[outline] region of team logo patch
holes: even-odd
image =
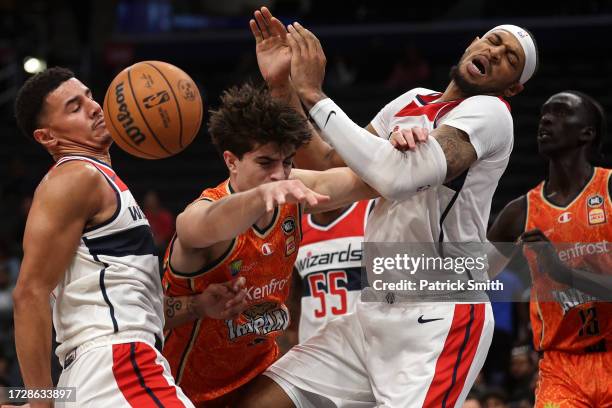
[[[266,256],[270,255],[274,252],[273,249],[272,245],[269,243],[264,243],[261,248],[261,250],[262,254]]]
[[[557,218],[558,223],[566,223],[572,220],[572,213],[570,212],[564,212]]]
[[[294,236],[291,236],[287,238],[286,243],[286,247],[285,256],[288,256],[292,254],[296,251],[296,247],[295,240]]]
[[[254,335],[255,337],[248,345],[255,345],[266,340],[266,336],[270,333],[287,329],[290,321],[288,309],[285,305],[274,302],[263,302],[254,305],[245,310],[242,315],[238,320],[226,320],[226,324],[228,329],[228,337],[231,342],[241,337],[248,335]]]
[[[592,225],[601,224],[606,222],[605,211],[601,208],[594,208],[596,209],[591,209],[588,214],[589,224]]]
[[[602,205],[604,200],[603,201],[603,197],[600,195],[597,194],[589,197],[587,202],[588,206],[592,208],[594,207],[598,207]]]
[[[239,273],[240,273],[242,266],[242,260],[236,260],[229,264],[231,276],[235,276]]]
[[[295,231],[296,227],[296,223],[294,218],[290,216],[284,220],[281,226],[282,229],[285,234],[288,235],[292,234]]]

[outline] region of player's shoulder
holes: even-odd
[[[486,95],[476,95],[465,98],[461,103],[461,105],[466,106],[473,106],[480,109],[485,108],[494,109],[504,113],[510,116],[510,106],[508,102],[504,99],[500,97],[496,96]]]
[[[38,186],[37,191],[48,192],[53,192],[57,194],[76,194],[90,192],[100,184],[105,183],[105,179],[101,172],[90,162],[78,160],[73,160],[54,167],[47,173]],[[73,199],[76,196],[68,196]]]

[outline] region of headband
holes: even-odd
[[[525,62],[522,73],[519,80],[522,85],[531,78],[535,71],[537,64],[537,54],[535,42],[529,33],[522,28],[515,25],[506,24],[497,26],[488,31],[484,36],[496,30],[503,30],[513,35],[521,45],[525,55]]]

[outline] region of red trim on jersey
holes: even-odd
[[[506,101],[503,97],[499,96],[498,95],[498,99],[500,99],[505,105],[510,112],[511,112],[511,107],[508,101]]]
[[[312,215],[310,214],[302,218],[302,227],[303,237],[300,245],[302,246],[317,242],[326,241],[339,238],[358,236],[363,237],[365,228],[365,221],[367,217],[371,202],[368,200],[358,202],[348,213],[344,213],[340,216],[342,219],[330,228],[323,226],[318,227],[311,219]],[[338,221],[338,218],[329,224],[331,225]]]
[[[170,385],[163,375],[164,368],[156,363],[157,356],[153,348],[146,343],[137,342],[133,343],[113,344],[113,373],[118,386],[125,398],[131,406],[138,407],[144,406],[151,407],[158,406],[157,400],[165,407],[184,407],[183,402],[177,397],[176,386]],[[148,389],[142,388],[142,379]],[[132,345],[136,346],[132,355]]]
[[[414,100],[412,101],[393,116],[397,117],[418,116],[426,115],[429,121],[434,121],[434,119],[439,118],[447,114],[451,110],[460,104],[460,103],[466,99],[460,99],[446,102],[432,103],[435,100],[439,98],[442,94],[434,94],[430,95],[417,95],[418,98],[426,104],[420,107]],[[505,105],[511,113],[511,108],[508,102],[502,97],[498,97]]]
[[[128,188],[122,180],[118,177],[114,171],[103,166],[99,166],[95,164],[93,165],[106,174],[117,186],[119,188],[121,192],[128,190]]]
[[[426,396],[423,407],[454,407],[460,394],[464,387],[467,376],[477,351],[485,320],[485,304],[457,304],[454,311],[453,320],[443,348],[436,363],[435,373]]]

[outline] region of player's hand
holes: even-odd
[[[525,232],[518,238],[518,243],[522,245],[526,245],[535,252],[540,270],[550,276],[555,281],[568,285],[572,284],[572,278],[571,269],[561,261],[554,246],[545,234],[541,230],[536,228]]]
[[[278,19],[274,17],[266,7],[262,7],[254,12],[254,19],[251,19],[249,23],[252,33],[256,41],[256,51],[257,59],[260,71],[264,79],[270,88],[288,86],[291,62],[291,50],[288,43],[286,28]]]
[[[420,143],[426,142],[429,135],[428,129],[424,128],[417,127],[413,127],[410,129],[401,129],[397,131],[393,131],[389,139],[392,145],[397,149],[401,151],[412,150],[416,150],[417,144]]]
[[[329,196],[320,194],[308,188],[299,180],[282,180],[263,184],[258,187],[261,197],[264,201],[267,213],[271,211],[276,207],[288,203],[306,203],[312,207],[329,200]]]
[[[291,51],[291,79],[293,84],[301,99],[309,108],[320,99],[323,94],[322,90],[322,86],[325,74],[326,58],[321,45],[316,36],[297,22],[288,26],[289,34],[287,38]]]
[[[228,282],[210,284],[202,293],[198,294],[194,300],[193,309],[198,316],[224,320],[236,318],[247,306],[245,285],[246,281],[243,276]]]

